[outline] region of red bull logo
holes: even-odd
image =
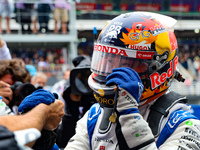
[[[163,72],[161,75],[157,72],[152,74],[151,76],[150,74],[151,88],[153,89],[157,88],[159,86],[164,83],[167,79],[171,78],[174,73],[174,72],[176,69],[178,62],[178,58],[177,56],[173,59],[175,60],[170,61],[170,68],[166,71],[168,72]],[[174,67],[173,65],[174,63]]]

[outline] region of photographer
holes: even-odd
[[[65,85],[65,88],[63,94],[63,98],[65,101],[65,114],[62,119],[62,123],[60,125],[57,130],[57,144],[60,148],[64,148],[69,140],[75,133],[75,129],[76,123],[85,113],[90,107],[90,106],[96,102],[93,96],[92,91],[89,87],[87,83],[87,80],[91,72],[90,69],[91,62],[89,57],[82,55],[80,55],[73,59],[72,61],[75,68],[71,69],[70,76]]]
[[[23,62],[23,60],[19,59],[12,59],[8,60],[1,60],[0,63],[0,93],[2,97],[4,102],[11,108],[15,105],[19,105],[20,101],[17,101],[15,96],[18,93],[14,92],[17,86],[18,82],[23,83],[28,83],[30,80],[30,73],[27,71]]]

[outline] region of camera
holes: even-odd
[[[91,73],[90,69],[91,65],[91,61],[89,57],[82,55],[80,55],[76,57],[72,60],[72,62],[75,67],[75,68],[72,69],[70,73],[70,82],[68,86],[68,87],[70,86],[71,91],[73,94],[80,95],[91,95],[92,93],[92,89],[89,87],[88,82],[88,77],[89,77]]]
[[[71,91],[73,94],[80,95],[88,95],[92,94],[93,91],[92,90],[89,86],[88,83],[88,78],[91,73],[90,68],[75,68],[77,69],[73,69],[70,74],[70,79]]]
[[[15,106],[19,106],[21,102],[24,98],[32,93],[38,89],[42,88],[41,87],[37,87],[37,88],[31,84],[29,83],[23,83],[19,81],[16,81],[18,82],[14,82],[16,83],[10,86],[10,87],[13,93],[13,97],[11,103],[10,101],[9,107],[12,108],[12,106],[17,105]]]

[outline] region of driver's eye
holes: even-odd
[[[123,63],[122,66],[126,67],[127,65],[128,67],[128,63]]]

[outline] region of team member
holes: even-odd
[[[98,103],[93,105],[80,121],[77,122],[76,134],[71,139],[64,150],[76,150],[80,149],[85,150],[91,149],[108,150],[108,149],[117,150],[139,149],[144,150],[163,150],[200,149],[199,143],[200,141],[200,121],[188,112],[189,108],[186,104],[187,99],[179,94],[169,90],[169,88],[174,78],[180,81],[185,81],[177,70],[178,58],[177,56],[178,50],[176,38],[173,31],[173,27],[176,22],[173,18],[166,16],[148,12],[134,12],[120,15],[115,18],[106,24],[98,38],[97,43],[95,43],[91,67],[92,73],[88,80],[90,87],[94,90],[94,95]]]

